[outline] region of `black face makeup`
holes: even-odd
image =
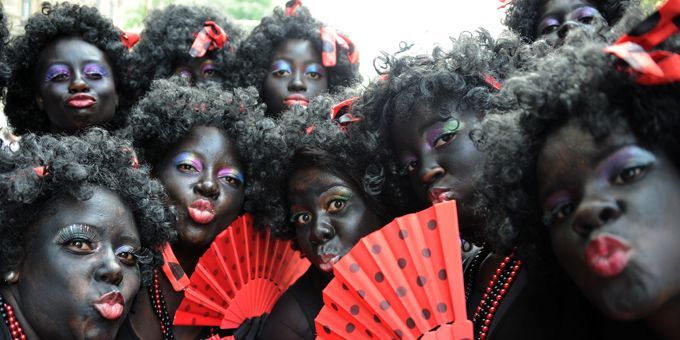
[[[311,99],[328,90],[328,78],[326,69],[322,65],[320,51],[316,51],[311,41],[296,39],[291,39],[284,42],[276,49],[272,57],[270,71],[263,84],[263,98],[267,106],[267,113],[272,114],[277,114],[283,111],[288,107],[296,104],[306,106]]]
[[[645,318],[680,296],[680,277],[677,273],[677,267],[680,263],[680,229],[678,224],[680,200],[680,173],[665,154],[641,146],[629,131],[616,131],[603,141],[596,143],[591,135],[572,122],[553,133],[547,140],[537,162],[539,199],[544,215],[543,222],[549,229],[555,254],[569,275],[592,302],[611,318],[629,320]]]
[[[211,82],[221,83],[224,79],[224,75],[218,70],[214,63],[213,59],[209,57],[210,53],[202,58],[190,58],[175,66],[174,75],[179,75],[187,79],[192,84]]]
[[[30,229],[26,255],[20,266],[20,279],[12,289],[16,289],[15,297],[19,308],[33,330],[42,338],[79,339],[93,339],[114,338],[140,285],[140,275],[137,258],[141,252],[140,239],[132,213],[118,195],[105,189],[96,189],[93,197],[83,202],[67,195],[56,198],[43,210],[43,215]]]
[[[591,1],[583,0],[548,0],[543,6],[539,14],[539,19],[535,27],[536,37],[547,41],[553,45],[557,45],[566,35],[569,30],[576,27],[592,27],[595,31],[608,26],[607,22]]]
[[[370,210],[361,192],[351,181],[328,171],[317,168],[308,168],[294,172],[288,183],[288,198],[290,205],[291,222],[295,229],[297,241],[303,253],[320,269],[331,273],[333,265],[339,261],[362,237],[382,226],[383,222],[374,212]]]
[[[470,137],[470,132],[479,126],[479,121],[475,114],[471,113],[445,112],[435,111],[429,108],[417,107],[414,112],[407,118],[401,117],[396,119],[391,127],[391,136],[392,146],[397,156],[401,175],[407,176],[418,198],[422,204],[432,204],[453,199],[464,206],[471,197],[472,189],[472,179],[475,169],[481,161],[481,154]],[[469,215],[464,208],[459,210],[462,231],[472,226],[477,219]]]
[[[182,244],[194,247],[201,252],[208,246],[219,233],[229,226],[239,214],[244,200],[244,176],[245,170],[241,164],[236,148],[235,141],[229,139],[225,132],[215,127],[202,126],[191,129],[170,151],[167,158],[157,168],[159,178],[176,204],[180,217],[176,227]]]
[[[59,39],[47,47],[42,52],[38,65],[36,81],[39,90],[36,100],[37,106],[46,113],[50,121],[52,132],[72,132],[89,126],[105,124],[113,119],[118,103],[118,98],[112,69],[101,50],[77,37]]]

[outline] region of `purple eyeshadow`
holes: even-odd
[[[227,177],[231,177],[237,180],[242,183],[244,183],[245,182],[244,177],[241,172],[234,168],[226,167],[227,168],[223,168],[218,171],[218,177],[221,178]]]
[[[66,78],[70,78],[71,74],[70,70],[69,69],[66,65],[60,64],[57,64],[50,66],[47,70],[45,74],[45,81],[51,81],[58,77],[59,76],[65,76]]]
[[[182,164],[188,164],[193,166],[199,172],[203,171],[203,166],[201,162],[196,155],[190,152],[182,152],[174,158],[173,163],[177,166],[181,165]]]
[[[100,75],[103,77],[108,77],[111,75],[110,74],[106,68],[101,65],[92,63],[94,64],[88,64],[83,67],[83,73],[87,75]]]

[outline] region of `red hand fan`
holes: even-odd
[[[324,306],[315,320],[318,337],[325,339],[368,338],[389,339],[396,338],[415,339],[421,336],[425,339],[473,339],[473,324],[467,318],[465,304],[461,249],[455,201],[437,204],[425,210],[398,218],[379,230],[361,239],[354,248],[334,266],[334,278],[323,291]]]
[[[210,247],[200,259],[190,279],[190,283],[185,292],[185,296],[176,312],[174,321],[174,325],[203,326],[217,326],[223,329],[237,328],[248,318],[256,317],[271,310],[281,294],[307,270],[310,264],[308,260],[301,258],[300,253],[291,247],[291,241],[278,239],[272,236],[270,230],[258,231],[254,230],[251,214],[247,214],[240,217],[215,238]]]

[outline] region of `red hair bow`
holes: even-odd
[[[514,1],[512,0],[498,0],[500,4],[497,8],[498,9],[503,9],[507,6],[511,4]]]
[[[345,35],[330,27],[322,26],[320,29],[320,33],[322,44],[322,62],[324,67],[334,67],[337,63],[337,45],[347,50],[347,57],[351,64],[356,64],[359,60],[359,54],[353,42]]]
[[[206,21],[203,27],[196,37],[189,52],[192,57],[197,58],[203,57],[208,51],[210,51],[223,48],[224,44],[229,42],[229,37],[227,34],[219,25],[212,21]]]
[[[140,39],[140,37],[138,33],[129,33],[119,28],[121,32],[120,38],[123,45],[130,49],[138,43]]]
[[[664,5],[635,27],[632,31],[618,39],[614,45],[607,47],[605,51],[614,55],[626,62],[630,70],[638,74],[637,83],[644,85],[661,85],[680,81],[680,55],[667,51],[649,51],[679,31],[678,23],[680,23],[680,0],[668,0]]]
[[[338,123],[342,129],[346,129],[349,124],[361,121],[361,118],[353,116],[351,112],[353,104],[359,97],[353,97],[346,100],[342,101],[335,105],[331,109],[331,114],[330,119]]]
[[[285,15],[288,16],[296,16],[295,11],[298,8],[302,6],[302,2],[299,0],[289,0],[285,5],[286,9],[285,10]]]

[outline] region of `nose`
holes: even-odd
[[[114,253],[113,249],[109,248],[104,258],[95,272],[95,279],[100,282],[105,282],[114,285],[119,286],[123,279],[122,267]]]
[[[306,91],[306,84],[304,80],[304,73],[302,72],[296,71],[290,79],[290,80],[288,84],[288,90],[292,92],[302,92]]]
[[[592,231],[601,227],[615,220],[620,216],[622,212],[620,207],[615,200],[607,198],[608,199],[594,199],[587,201],[583,201],[579,206],[575,212],[572,228],[578,234],[584,236],[588,236]]]
[[[72,81],[69,86],[69,93],[72,94],[83,92],[88,92],[89,90],[89,86],[87,82],[83,79],[82,74],[76,72]]]
[[[215,180],[211,177],[204,176],[194,187],[194,192],[199,194],[205,197],[215,200],[218,198],[220,193],[218,185]]]
[[[322,218],[317,218],[313,226],[313,228],[310,234],[310,243],[313,245],[318,245],[327,242],[332,239],[336,235],[335,230],[331,224],[326,220]]]
[[[557,34],[560,39],[564,39],[567,35],[569,31],[581,25],[581,24],[575,21],[569,20],[568,20],[563,23],[560,26],[557,32]]]
[[[446,172],[444,168],[439,165],[434,159],[430,158],[423,154],[421,158],[422,162],[420,173],[421,182],[425,185],[430,186],[443,176]]]

